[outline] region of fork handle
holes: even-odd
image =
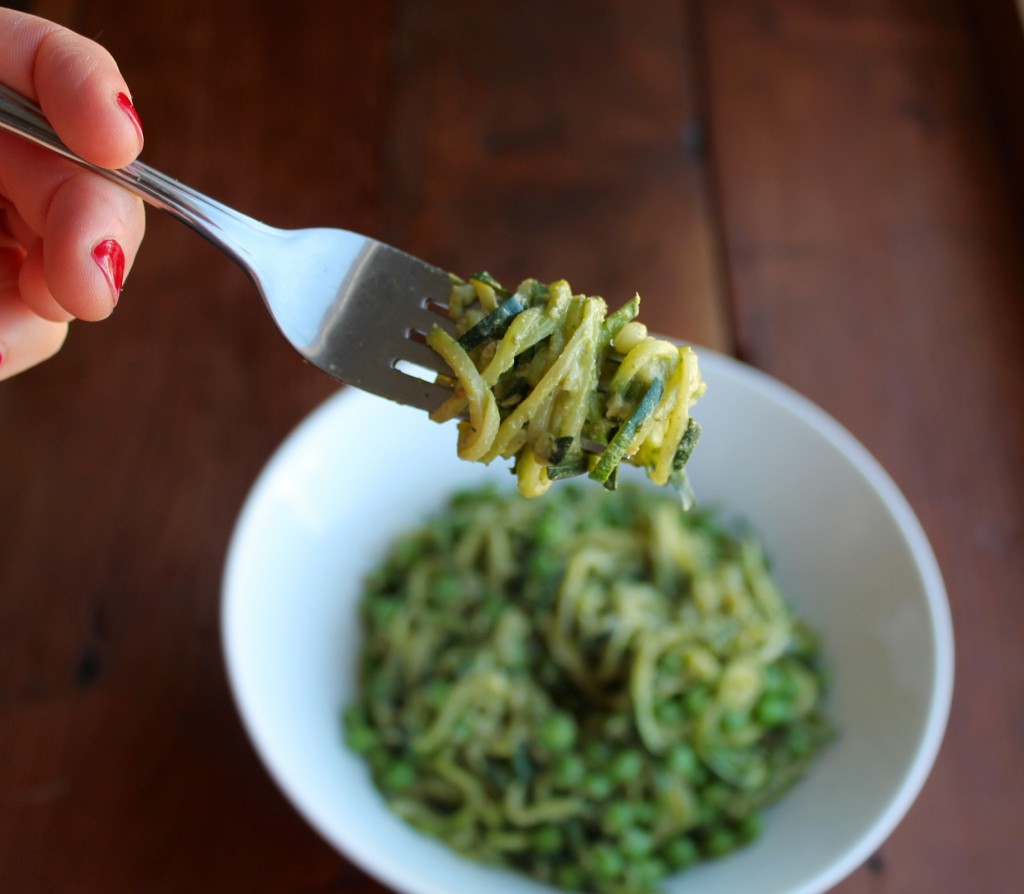
[[[50,124],[37,104],[6,86],[0,83],[0,128],[56,153],[136,194],[149,204],[174,216],[225,251],[246,269],[251,269],[253,261],[250,245],[234,238],[233,233],[240,225],[248,231],[262,231],[269,236],[274,232],[271,228],[187,186],[140,161],[134,161],[121,169],[107,169],[87,161],[67,147]]]

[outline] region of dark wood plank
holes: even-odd
[[[725,234],[740,351],[745,358],[798,388],[838,417],[882,460],[917,510],[937,552],[950,593],[958,644],[957,690],[948,734],[934,774],[915,807],[876,859],[837,889],[844,892],[1011,891],[1024,875],[1024,851],[1020,846],[1024,777],[1018,766],[1024,739],[1018,708],[1024,679],[1021,525],[1024,500],[1021,351],[1024,335],[1022,212],[1007,184],[1011,179],[965,3],[898,0],[839,3],[726,0],[704,4],[711,74],[712,135],[720,176]]]
[[[1018,195],[1018,202],[1024,201],[1024,3],[1019,0],[983,0],[966,6],[978,36],[977,49],[987,88],[985,92],[993,108],[993,119],[1000,132],[1006,155],[1007,175],[1011,178]]]
[[[656,330],[725,349],[729,342],[705,162],[700,141],[701,110],[692,72],[698,60],[690,48],[691,33],[682,7],[672,0],[635,6],[613,0],[518,4],[513,12],[458,0],[427,4],[399,3],[395,77],[397,91],[395,130],[389,142],[392,171],[390,218],[402,223],[387,236],[448,268],[469,274],[484,262],[500,280],[517,281],[528,274],[547,280],[564,277],[579,291],[603,295],[615,306],[640,291],[643,316]]]
[[[217,607],[222,560],[235,516],[254,475],[285,433],[336,386],[298,361],[274,330],[248,281],[229,261],[177,222],[150,214],[146,242],[113,319],[101,325],[77,325],[59,358],[0,387],[0,631],[0,891],[127,892],[383,891],[318,840],[276,791],[246,742],[223,677]],[[699,132],[686,19],[673,0],[643,6],[604,2],[502,4],[385,2],[281,4],[40,0],[32,8],[103,42],[121,62],[147,131],[146,161],[222,200],[279,225],[340,225],[381,237],[462,273],[486,266],[504,278],[563,276],[614,301],[642,291],[647,319],[666,332],[727,348],[713,221],[708,216],[707,168],[691,135]]]

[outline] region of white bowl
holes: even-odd
[[[949,611],[940,572],[920,525],[891,479],[854,438],[822,411],[777,381],[728,358],[703,350],[700,359],[709,390],[694,412],[704,429],[689,470],[699,500],[755,523],[772,558],[775,576],[803,616],[821,633],[834,678],[828,708],[841,734],[803,781],[767,815],[764,832],[754,844],[722,859],[701,864],[671,880],[664,890],[681,894],[814,894],[828,890],[872,854],[902,818],[926,780],[944,732],[952,690],[953,648]],[[286,440],[258,479],[238,520],[226,563],[222,618],[227,667],[241,716],[262,760],[285,794],[314,828],[343,854],[401,894],[526,894],[553,890],[512,872],[474,864],[401,823],[374,790],[363,762],[344,747],[339,713],[355,692],[354,666],[360,640],[356,608],[364,575],[381,559],[394,534],[417,523],[457,487],[493,479],[513,485],[506,465],[480,466],[455,459],[455,429],[430,423],[423,414],[347,388],[321,406]]]

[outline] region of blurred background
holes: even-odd
[[[1024,30],[1015,0],[596,0],[302,2],[43,0],[22,7],[99,40],[118,58],[146,128],[144,161],[272,225],[337,225],[377,237],[463,275],[485,268],[502,281],[567,278],[576,289],[619,303],[638,291],[652,329],[738,356],[807,394],[850,429],[889,470],[922,520],[947,580],[957,637],[957,688],[946,742],[920,800],[881,851],[837,889],[845,894],[1013,892],[1023,876],[1024,604],[1024,376]],[[338,385],[300,362],[274,329],[248,279],[223,255],[171,218],[150,213],[146,241],[111,320],[75,326],[59,357],[0,386],[0,892],[385,892],[334,853],[293,812],[255,759],[231,702],[219,646],[219,588],[225,550],[246,490],[279,441]]]

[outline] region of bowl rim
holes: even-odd
[[[847,850],[846,855],[790,894],[821,894],[838,884],[875,853],[905,817],[926,783],[943,742],[952,703],[955,673],[955,645],[951,612],[943,576],[933,549],[921,523],[909,502],[890,474],[867,448],[841,423],[812,400],[780,380],[735,358],[706,350],[699,353],[702,359],[708,355],[753,389],[773,397],[814,426],[817,431],[848,459],[865,478],[891,514],[906,542],[921,579],[922,588],[928,607],[935,652],[931,670],[933,685],[925,721],[914,756],[892,798],[871,827]]]
[[[846,849],[843,856],[793,890],[789,894],[822,894],[843,880],[873,854],[902,821],[920,793],[936,761],[949,719],[955,678],[955,648],[951,612],[941,570],[926,533],[906,497],[883,466],[851,432],[817,404],[784,382],[742,361],[711,349],[696,347],[704,370],[717,370],[784,407],[812,427],[862,475],[890,513],[905,541],[920,579],[928,609],[934,653],[931,671],[932,691],[914,755],[890,799],[868,829]],[[290,452],[342,405],[368,396],[345,386],[308,412],[273,450],[247,492],[231,534],[222,572],[220,617],[222,656],[235,707],[251,744],[268,774],[293,808],[324,840],[368,874],[406,894],[425,894],[424,879],[401,872],[400,861],[382,865],[350,847],[296,798],[281,769],[277,767],[255,719],[255,712],[240,688],[238,646],[233,637],[232,615],[235,609],[240,558],[253,513],[265,490]]]

